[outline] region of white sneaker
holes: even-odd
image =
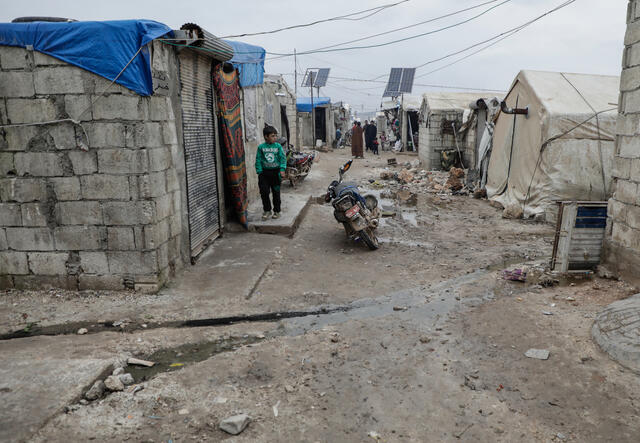
[[[277,219],[280,218],[280,213],[278,212],[274,212],[273,216],[272,217],[273,219]]]
[[[267,220],[271,215],[271,211],[265,211],[262,216],[262,220]]]

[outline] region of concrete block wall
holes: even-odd
[[[619,103],[615,155],[613,169],[614,191],[612,197],[609,201],[607,231],[605,237],[605,262],[606,266],[627,280],[640,285],[640,107],[640,0],[631,0],[628,5],[627,16],[627,31],[625,37]]]
[[[420,123],[420,128],[419,137],[421,145],[419,151],[419,156],[421,161],[426,169],[441,169],[440,162],[440,153],[444,150],[456,150],[456,141],[452,134],[442,134],[442,121],[446,119],[450,121],[455,120],[462,121],[463,115],[462,111],[450,110],[452,111],[430,111],[427,121]],[[475,132],[469,129],[463,136],[458,135],[458,145],[463,157],[464,164],[468,167],[473,155],[474,150],[475,138],[471,133]]]
[[[0,46],[0,125],[17,125],[71,118],[81,120],[81,125],[68,122],[54,124],[0,127],[0,287],[24,289],[54,287],[73,289],[120,289],[129,288],[153,290],[164,283],[171,272],[182,264],[181,247],[183,234],[181,186],[173,156],[179,151],[173,100],[168,95],[140,96],[114,83],[103,98],[99,95],[110,85],[108,80],[40,53],[12,47]]]

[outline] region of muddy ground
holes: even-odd
[[[137,384],[82,406],[78,398],[15,440],[48,441],[290,441],[313,442],[370,441],[637,441],[640,430],[640,384],[636,375],[609,359],[591,340],[590,330],[595,314],[611,302],[638,292],[623,282],[597,278],[561,279],[550,286],[502,280],[501,270],[545,265],[552,251],[553,228],[547,224],[505,219],[484,200],[437,191],[432,184],[443,177],[414,171],[420,182],[405,185],[418,194],[417,207],[400,205],[391,198],[382,200],[384,208],[396,215],[385,219],[379,230],[381,249],[369,252],[363,245],[347,241],[329,206],[313,205],[293,238],[237,233],[225,234],[196,266],[187,270],[189,284],[179,281],[156,296],[129,293],[7,292],[0,297],[0,325],[4,332],[27,327],[30,322],[55,328],[70,322],[126,319],[127,324],[148,325],[131,332],[98,332],[80,336],[35,337],[6,340],[3,349],[22,348],[15,358],[28,359],[28,347],[73,348],[105,361],[121,361],[129,355],[152,359],[159,365],[149,370],[125,368],[135,376]],[[308,310],[320,314],[263,322],[249,322],[213,327],[175,327],[162,322],[237,315]],[[378,195],[387,195],[401,185],[380,179],[390,153],[354,163],[349,175]],[[342,151],[321,155],[312,176],[299,191],[319,196],[348,154]],[[221,419],[237,413],[249,414],[253,420],[242,434],[233,437],[217,428]],[[549,360],[529,359],[523,354],[531,347],[550,351]],[[9,380],[0,381],[0,395],[20,401]],[[388,170],[398,172],[416,157],[395,155],[401,165]]]

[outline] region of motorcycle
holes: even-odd
[[[332,181],[327,190],[325,197],[325,202],[331,202],[334,209],[334,216],[338,222],[343,224],[347,237],[354,240],[361,240],[372,250],[379,249],[379,243],[375,231],[378,226],[381,213],[375,196],[371,195],[362,196],[356,184],[342,181],[345,173],[350,169],[353,160],[350,160],[339,169],[339,179]]]
[[[288,143],[286,138],[282,137],[277,141],[284,147],[287,161],[287,166],[285,172],[285,179],[290,180],[292,187],[295,187],[297,183],[301,182],[309,173],[314,160],[316,156],[316,152],[308,153],[294,150],[293,144]]]

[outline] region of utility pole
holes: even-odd
[[[316,143],[315,124],[315,111],[313,99],[313,79],[314,75],[313,71],[310,71],[309,74],[311,77],[310,85],[311,107],[311,117],[312,123],[311,121],[313,139],[312,140],[312,148],[314,148]]]
[[[299,151],[301,149],[300,140],[300,132],[299,115],[297,109],[297,55],[295,47],[294,50],[294,71],[295,97],[294,108],[295,112],[296,132],[296,146]]]

